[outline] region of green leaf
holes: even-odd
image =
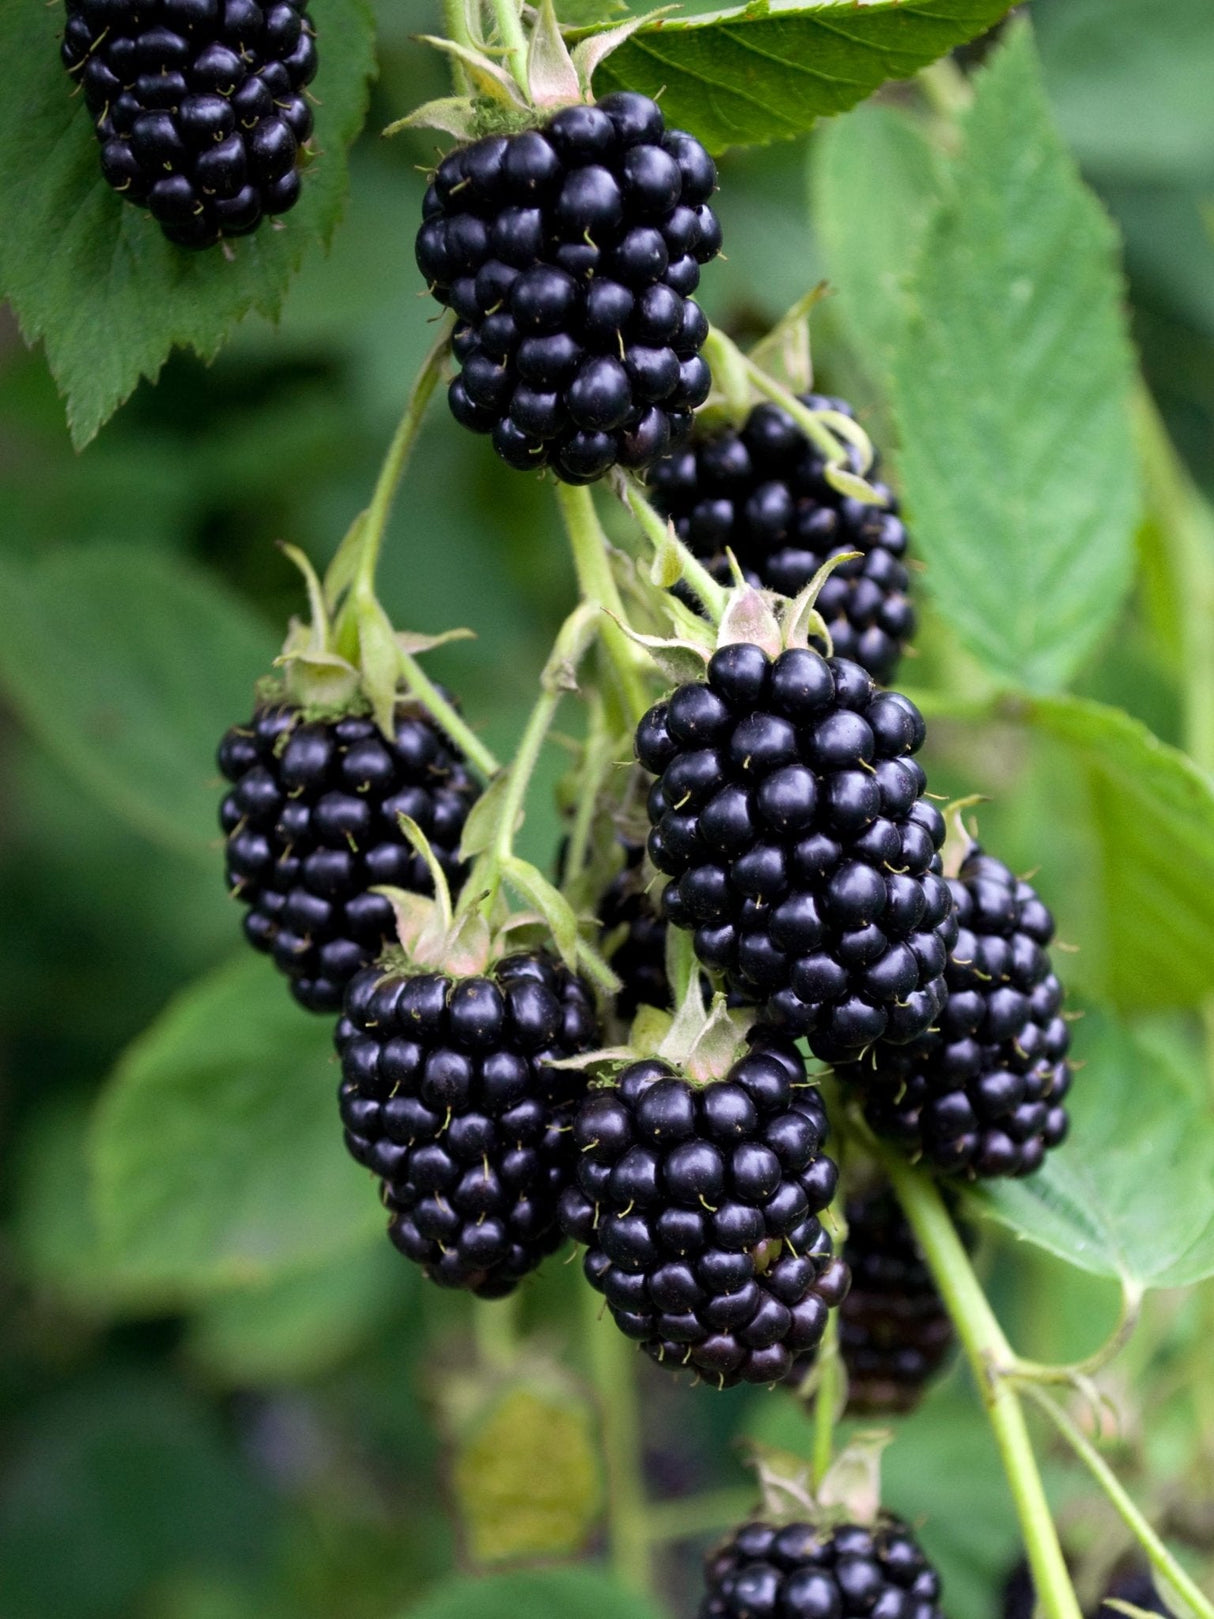
[[[402,1619],[519,1619],[522,1614],[528,1619],[659,1619],[660,1611],[646,1599],[587,1568],[557,1568],[483,1578],[456,1578],[443,1583],[404,1615]]]
[[[0,558],[0,687],[36,738],[91,792],[146,836],[203,860],[214,861],[218,772],[214,764],[214,751],[226,727],[247,717],[252,705],[252,683],[268,666],[275,650],[272,637],[246,606],[188,563],[128,544],[56,550],[30,567]]]
[[[894,108],[870,104],[824,126],[813,142],[811,176],[815,217],[836,294],[835,302],[857,354],[879,375],[899,342],[908,315],[907,282],[917,248],[944,188],[943,166],[920,121]]]
[[[623,87],[662,96],[662,105],[669,124],[690,130],[715,152],[732,145],[764,143],[805,133],[817,118],[843,112],[891,78],[904,78],[993,25],[1007,10],[1006,0],[920,0],[912,6],[900,0],[876,0],[859,6],[854,0],[820,0],[815,4],[774,0],[688,18],[664,18],[641,30],[610,56],[595,75],[596,94]]]
[[[1214,1119],[1207,1103],[1195,1096],[1185,1076],[1174,1074],[1160,1058],[1160,1047],[1144,1047],[1125,1028],[1093,1018],[1084,1023],[1086,1066],[1077,1074],[1069,1103],[1073,1123],[1068,1141],[1049,1155],[1042,1169],[1027,1180],[995,1184],[967,1196],[968,1206],[1084,1270],[1146,1287],[1181,1287],[1214,1275]]]
[[[103,1244],[127,1275],[172,1294],[195,1294],[219,1287],[262,1284],[348,1250],[384,1223],[371,1180],[345,1154],[335,1096],[337,1081],[327,1026],[300,1011],[267,961],[244,957],[202,979],[178,997],[124,1055],[100,1100],[92,1147],[94,1202]]]
[[[230,258],[219,247],[197,252],[170,245],[149,215],[120,199],[104,182],[87,109],[58,60],[62,13],[58,5],[10,5],[0,9],[0,52],[13,78],[0,106],[0,291],[11,300],[27,342],[43,339],[50,367],[67,404],[68,424],[77,447],[87,443],[143,376],[155,378],[173,346],[190,347],[206,359],[214,355],[235,323],[251,309],[276,317],[291,277],[308,251],[332,236],[347,188],[346,150],[363,122],[374,47],[371,11],[365,0],[315,0],[311,12],[317,30],[320,66],[315,83],[317,156],[305,175],[302,199],[278,229],[267,222],[254,235],[228,243]]]
[[[925,235],[911,289],[912,313],[894,359],[894,401],[902,446],[901,471],[912,528],[937,605],[970,649],[997,675],[1041,691],[1065,685],[1117,616],[1130,583],[1138,496],[1128,402],[1133,363],[1122,316],[1113,232],[1050,122],[1028,26],[1019,25],[978,80],[976,100],[962,127],[963,146],[951,173],[953,191]]]
[[[1214,991],[1214,782],[1183,753],[1160,742],[1147,728],[1121,711],[1076,697],[1026,701],[1021,712],[1028,725],[1064,746],[1087,790],[1093,841],[1094,914],[1084,950],[1100,952],[1104,960],[1091,976],[1102,984],[1108,997],[1124,1009],[1198,1005]]]
[[[192,1358],[212,1374],[239,1388],[279,1386],[312,1378],[334,1367],[356,1350],[406,1296],[411,1296],[420,1277],[415,1267],[406,1265],[378,1231],[354,1251],[337,1254],[320,1265],[275,1278],[266,1286],[235,1289],[206,1300],[193,1320],[187,1344]]]

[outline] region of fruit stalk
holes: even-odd
[[[610,565],[607,539],[600,524],[589,488],[557,483],[557,499],[569,541],[581,594],[585,601],[595,603],[608,617],[600,627],[601,641],[612,671],[620,700],[630,725],[635,724],[649,707],[649,698],[630,644],[621,626],[628,620]]]
[[[1048,1619],[1081,1619],[1081,1612],[1062,1553],[1019,1399],[1005,1374],[1014,1367],[1014,1355],[972,1269],[969,1259],[933,1181],[910,1167],[896,1151],[878,1147],[881,1161],[917,1238],[954,1323],[985,1406],[1014,1499],[1039,1600]]]
[[[492,11],[496,22],[501,44],[504,48],[506,64],[519,87],[526,96],[528,90],[527,69],[527,43],[522,24],[517,0],[492,0]]]
[[[1184,1599],[1198,1619],[1214,1619],[1214,1606],[1171,1554],[1133,1502],[1103,1458],[1070,1417],[1044,1389],[1027,1381],[1023,1389],[1050,1418],[1077,1456],[1088,1468],[1129,1530],[1144,1550],[1154,1571]]]
[[[619,1581],[631,1589],[648,1595],[653,1589],[651,1514],[645,1493],[642,1433],[635,1374],[637,1353],[635,1346],[618,1332],[613,1322],[601,1318],[603,1306],[599,1295],[589,1287],[581,1288],[584,1344],[597,1397],[606,1477],[612,1566]]]

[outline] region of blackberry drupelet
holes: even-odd
[[[316,47],[302,0],[98,0],[67,0],[67,21],[61,52],[63,63],[81,85],[101,150],[101,170],[108,184],[129,201],[148,208],[171,242],[198,249],[254,230],[265,215],[281,215],[295,205],[300,193],[299,156],[312,131],[312,112],[302,92],[317,71]]]
[[[874,484],[889,502],[881,508],[839,493],[824,479],[824,459],[784,409],[765,401],[753,407],[741,429],[730,427],[694,441],[656,464],[648,474],[652,501],[659,511],[673,520],[678,535],[723,584],[730,581],[727,547],[750,582],[794,599],[829,558],[858,551],[859,559],[840,564],[824,583],[816,604],[830,631],[835,655],[860,663],[878,682],[888,682],[915,624],[904,561],[907,539],[896,499],[882,483]],[[846,401],[807,393],[802,401],[812,409],[831,409],[853,415]]]
[[[1039,1167],[1046,1151],[1063,1141],[1069,1124],[1063,1101],[1070,1087],[1069,1028],[1061,1013],[1063,992],[1046,948],[1054,934],[1053,918],[1031,884],[1017,879],[1006,865],[975,847],[950,883],[960,930],[946,971],[947,999],[936,1027],[911,1044],[893,1048],[882,1040],[860,1060],[838,1068],[841,1078],[857,1087],[871,1127],[940,1171],[984,1177],[1030,1174]]]
[[[248,725],[231,728],[219,746],[219,766],[233,786],[221,803],[220,822],[226,837],[226,874],[232,894],[248,907],[243,929],[253,947],[272,955],[299,1003],[316,1012],[337,1012],[349,980],[377,957],[396,930],[389,900],[368,890],[385,884],[421,893],[433,892],[429,871],[400,828],[398,816],[408,815],[425,833],[454,890],[464,877],[457,855],[465,819],[480,790],[457,751],[415,705],[403,704],[396,709],[394,741],[390,744],[370,718],[352,715],[333,721],[305,721],[299,708],[282,703],[260,707]]]
[[[724,1387],[743,1382],[771,1383],[807,1362],[821,1339],[830,1307],[838,1304],[847,1286],[846,1266],[832,1258],[831,1240],[817,1217],[832,1199],[838,1169],[822,1149],[829,1128],[821,1098],[807,1083],[804,1061],[790,1038],[759,1034],[723,1079],[696,1085],[661,1060],[638,1060],[622,1071],[617,1088],[592,1091],[577,1113],[572,1134],[577,1151],[576,1182],[561,1195],[561,1220],[567,1233],[586,1245],[584,1273],[606,1299],[617,1325],[657,1360],[676,1370],[687,1366]]]
[[[953,1341],[953,1327],[911,1229],[888,1187],[881,1188],[848,1199],[846,1211],[848,1231],[843,1251],[853,1282],[840,1310],[839,1343],[848,1378],[848,1409],[853,1415],[908,1411],[914,1407],[932,1375],[938,1370]]]
[[[898,693],[876,691],[869,673],[846,659],[825,659],[809,648],[790,648],[773,660],[758,645],[727,644],[711,657],[705,682],[687,682],[642,718],[636,734],[637,757],[658,780],[649,793],[650,859],[671,878],[662,898],[665,916],[693,933],[696,955],[708,969],[721,971],[731,992],[766,1002],[765,1017],[808,1037],[812,1051],[827,1062],[855,1054],[878,1038],[910,1041],[932,1024],[944,1000],[944,967],[956,933],[950,891],[940,872],[943,817],[923,797],[925,777],[912,756],[925,738],[923,722],[913,703]]]
[[[642,1004],[668,1010],[673,1002],[665,964],[666,924],[645,885],[642,844],[625,844],[625,865],[608,886],[600,899],[597,914],[610,967],[622,985],[614,998],[616,1014],[628,1024]]]
[[[683,439],[710,386],[710,372],[700,353],[709,325],[693,298],[702,266],[720,251],[720,229],[708,201],[716,185],[716,168],[699,142],[681,131],[667,130],[657,103],[633,92],[618,92],[593,105],[565,106],[540,129],[489,137],[453,151],[440,164],[425,198],[415,257],[436,298],[458,314],[452,348],[461,370],[448,391],[452,414],[469,429],[489,434],[506,463],[522,470],[548,465],[567,483],[588,484],[616,464],[643,469]]]
[[[796,1522],[782,1527],[759,1521],[738,1528],[726,1543],[706,1561],[707,1592],[699,1610],[699,1619],[862,1619],[940,1619],[940,1581],[906,1524],[886,1515],[874,1529],[848,1524],[831,1528]]]
[[[597,1033],[592,993],[582,980],[541,952],[501,958],[486,974],[463,978],[368,967],[352,981],[334,1039],[342,1064],[340,1104],[347,1146],[354,1158],[380,1176],[392,1243],[437,1283],[490,1298],[503,1296],[560,1244],[557,1200],[574,1173],[571,1114],[587,1088],[584,1073],[549,1066],[590,1047]]]

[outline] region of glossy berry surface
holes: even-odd
[[[575,1118],[576,1181],[562,1196],[561,1219],[566,1232],[585,1245],[584,1274],[605,1297],[616,1324],[656,1360],[674,1371],[686,1367],[722,1388],[741,1382],[771,1383],[808,1364],[821,1338],[830,1308],[838,1304],[848,1283],[844,1264],[832,1258],[831,1240],[818,1217],[833,1196],[838,1169],[823,1150],[828,1124],[819,1094],[808,1085],[804,1061],[790,1039],[760,1034],[723,1080],[698,1086],[658,1059],[634,1062],[621,1073],[617,1087],[591,1091]]]
[[[617,463],[636,470],[648,466],[684,439],[711,383],[700,349],[709,327],[693,297],[702,266],[720,251],[720,229],[708,201],[716,185],[716,168],[698,141],[681,131],[666,129],[658,104],[633,92],[618,92],[596,104],[564,107],[540,130],[489,137],[453,151],[440,163],[426,196],[415,256],[434,296],[459,316],[452,347],[461,369],[448,391],[452,414],[470,430],[487,434],[506,463],[522,470],[550,466],[566,483],[588,484]]]
[[[780,1526],[756,1521],[740,1528],[706,1562],[706,1593],[699,1610],[699,1619],[941,1619],[940,1580],[909,1529],[903,1522],[885,1515],[873,1529],[850,1523],[830,1528],[797,1523]]]
[[[584,983],[551,957],[535,952],[505,957],[484,976],[458,978],[369,967],[352,980],[334,1039],[342,1064],[340,1106],[347,1147],[354,1158],[380,1176],[392,1243],[438,1284],[491,1298],[503,1296],[560,1243],[557,1201],[573,1172],[571,1113],[587,1088],[584,1073],[549,1066],[591,1046],[597,1034],[592,994]]]
[[[878,682],[887,683],[915,626],[904,559],[908,540],[895,497],[870,471],[869,479],[888,502],[878,507],[838,493],[825,479],[823,457],[783,409],[766,401],[753,408],[743,426],[696,439],[655,465],[648,474],[652,501],[660,511],[671,518],[680,537],[724,584],[730,581],[727,547],[751,582],[793,598],[809,583],[823,563],[833,557],[859,552],[857,559],[839,564],[825,583],[816,603],[830,631],[835,654],[861,664]],[[853,414],[844,400],[809,394],[801,396],[808,407]]]
[[[401,813],[415,821],[426,835],[455,892],[464,878],[457,854],[466,817],[480,790],[458,752],[417,708],[402,704],[396,711],[394,740],[390,743],[369,717],[349,716],[333,721],[305,721],[297,707],[271,704],[225,735],[218,752],[219,766],[232,786],[220,808],[230,892],[247,907],[243,929],[253,947],[271,955],[300,1003],[314,1012],[336,1013],[351,977],[375,960],[396,931],[390,902],[369,890],[382,884],[421,893],[433,892],[429,872],[399,826]]]
[[[891,1191],[885,1187],[847,1199],[847,1234],[843,1251],[853,1281],[840,1310],[839,1344],[848,1379],[848,1411],[854,1415],[910,1411],[954,1342],[951,1322],[913,1234]]]
[[[300,156],[312,132],[312,112],[304,91],[317,69],[316,47],[304,0],[68,0],[61,58],[82,92],[101,150],[101,170],[108,184],[125,199],[149,210],[171,242],[198,249],[253,231],[265,217],[288,212],[300,196]]]
[[[950,890],[939,871],[944,820],[925,798],[925,775],[913,757],[924,739],[924,724],[915,706],[898,693],[878,691],[867,672],[845,659],[827,660],[811,649],[789,649],[773,660],[757,646],[733,643],[713,654],[705,681],[684,684],[642,718],[636,734],[636,757],[657,779],[648,797],[650,858],[671,879],[662,896],[666,919],[693,932],[696,955],[707,968],[721,971],[730,992],[764,1004],[766,1018],[808,1038],[813,1052],[829,1062],[854,1055],[880,1037],[899,1042],[912,1040],[932,1024],[943,1003],[945,966],[955,931]]]
[[[1046,1152],[1064,1139],[1069,1123],[1064,1104],[1071,1081],[1069,1026],[1062,1015],[1063,991],[1046,950],[1054,934],[1053,918],[1034,888],[994,858],[974,848],[951,883],[959,931],[946,972],[947,999],[935,1027],[912,1045],[893,1047],[882,1041],[861,1060],[839,1068],[840,1077],[856,1087],[872,1128],[940,1171],[978,1177],[1028,1175],[1039,1167]]]

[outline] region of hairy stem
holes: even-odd
[[[452,40],[469,48],[474,48],[474,42],[468,29],[465,11],[465,0],[443,0],[444,27],[447,35]],[[455,95],[468,95],[470,88],[468,77],[463,64],[455,57],[451,57],[450,64]]]
[[[668,543],[670,535],[669,523],[651,505],[641,485],[631,477],[623,487],[621,497],[626,507],[636,519],[657,553]],[[683,580],[699,599],[715,622],[719,622],[726,599],[726,590],[685,547],[681,559]]]
[[[1103,1490],[1125,1525],[1143,1548],[1153,1569],[1179,1593],[1201,1619],[1214,1619],[1214,1606],[1177,1561],[1133,1502],[1103,1458],[1062,1407],[1042,1388],[1027,1383],[1025,1391],[1048,1416]]]
[[[840,1402],[841,1378],[837,1312],[831,1312],[828,1317],[826,1329],[819,1352],[818,1382],[814,1402],[814,1425],[813,1476],[815,1486],[820,1485],[832,1463],[834,1430]]]
[[[471,764],[489,779],[502,768],[496,757],[426,674],[414,657],[401,649],[399,653],[400,669],[409,690],[426,709],[439,726],[460,749]]]
[[[584,1342],[598,1405],[606,1475],[612,1568],[621,1583],[638,1592],[649,1593],[653,1590],[653,1563],[651,1551],[651,1513],[644,1486],[642,1431],[635,1375],[637,1348],[619,1332],[612,1320],[600,1318],[601,1298],[591,1288],[581,1288]]]
[[[405,409],[383,462],[371,500],[363,520],[355,588],[370,588],[373,584],[387,523],[398,488],[422,424],[427,406],[438,382],[448,350],[452,321],[450,315],[444,315],[440,333],[425,359],[412,385]]]
[[[522,25],[518,0],[492,0],[492,10],[497,26],[500,42],[504,49],[507,66],[520,89],[527,95],[527,43]]]
[[[1081,1619],[1080,1610],[1062,1554],[1019,1399],[1004,1373],[1015,1364],[1013,1354],[979,1283],[934,1182],[910,1167],[896,1151],[879,1147],[881,1160],[931,1269],[939,1291],[952,1318],[986,1408],[1015,1503],[1039,1602],[1048,1619]]]
[[[569,541],[581,594],[584,600],[595,603],[610,616],[600,627],[601,640],[623,710],[634,726],[649,707],[649,699],[633,647],[620,625],[626,621],[625,610],[611,569],[608,549],[609,543],[599,521],[589,488],[557,484],[557,498]]]

